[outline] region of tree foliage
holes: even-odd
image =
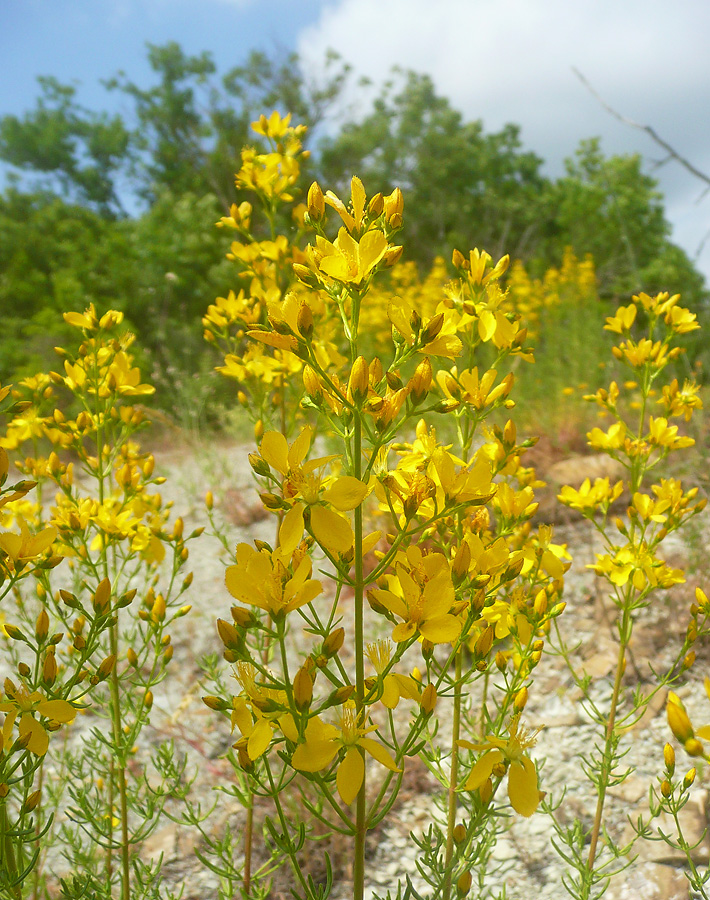
[[[154,81],[146,87],[120,72],[104,86],[123,97],[125,113],[94,112],[78,103],[76,87],[42,76],[37,106],[23,115],[0,117],[0,159],[20,172],[0,196],[0,304],[5,312],[0,350],[0,382],[32,368],[48,348],[62,341],[54,326],[62,309],[83,309],[88,303],[121,309],[135,329],[157,379],[171,379],[170,366],[196,371],[206,366],[198,320],[215,295],[224,295],[230,286],[230,263],[214,264],[226,252],[228,237],[213,226],[236,198],[233,181],[242,146],[251,141],[250,122],[276,107],[309,127],[312,155],[302,188],[316,176],[338,190],[356,172],[372,193],[401,187],[407,192],[406,244],[420,271],[427,271],[435,257],[476,245],[521,259],[533,275],[561,264],[566,246],[595,258],[601,296],[624,296],[641,289],[651,292],[673,286],[694,306],[704,299],[703,280],[683,251],[671,243],[661,195],[638,156],[605,157],[597,140],[584,141],[561,178],[554,180],[543,174],[543,160],[523,146],[519,127],[512,124],[488,134],[481,121],[466,121],[425,75],[395,70],[365,118],[347,120],[325,137],[318,126],[337,115],[351,71],[339,56],[329,53],[320,81],[304,74],[295,55],[275,58],[253,51],[243,64],[221,75],[210,52],[189,56],[177,43],[146,47]]]

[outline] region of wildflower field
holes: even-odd
[[[204,308],[204,339],[220,351],[219,373],[234,400],[223,416],[251,435],[223,451],[202,442],[181,459],[179,490],[164,477],[176,459],[150,421],[154,388],[135,361],[122,312],[90,306],[63,314],[74,339],[58,350],[55,368],[0,388],[0,578],[4,680],[0,712],[0,896],[10,898],[354,898],[473,898],[622,896],[709,897],[705,824],[709,679],[703,404],[690,348],[699,319],[674,292],[628,296],[610,315],[601,315],[593,260],[566,251],[562,264],[535,278],[521,263],[462,246],[424,274],[400,257],[407,192],[370,193],[355,172],[344,195],[316,182],[299,194],[304,129],[276,112],[253,123],[253,144],[243,150],[233,206],[217,225],[232,234],[233,290]]]

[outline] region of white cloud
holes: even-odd
[[[650,160],[662,158],[662,152],[646,136],[615,121],[573,75],[572,67],[579,69],[611,106],[643,124],[650,124],[698,167],[710,173],[710,58],[706,48],[710,25],[710,4],[705,0],[680,0],[671,6],[664,0],[413,0],[341,0],[324,7],[317,23],[300,33],[299,51],[313,71],[329,47],[336,50],[360,72],[380,84],[395,65],[431,74],[438,91],[469,119],[482,119],[488,130],[496,130],[509,121],[522,125],[523,143],[548,161],[548,171],[557,174],[582,138],[601,134],[605,152],[643,152]],[[657,173],[667,194],[669,214],[682,230],[677,235],[691,254],[710,224],[710,202],[683,211],[683,199],[701,192],[701,184],[668,165]],[[710,272],[710,246],[701,263]]]

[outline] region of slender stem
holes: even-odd
[[[7,804],[3,801],[0,805],[0,831],[2,835],[3,867],[11,880],[16,880],[18,875],[12,836],[9,832],[9,824],[7,812]],[[18,885],[12,889],[12,896],[21,900],[21,887]]]
[[[254,796],[250,788],[247,793],[247,815],[244,838],[244,864],[242,884],[244,897],[248,897],[250,892],[251,884],[252,850],[253,830],[254,808]]]
[[[119,800],[119,811],[121,831],[121,865],[122,875],[121,894],[122,900],[130,900],[130,851],[128,831],[128,818],[127,789],[125,769],[125,765],[122,758],[117,759],[115,755],[111,765],[117,777]],[[111,712],[114,746],[114,754],[118,754],[119,747],[122,740],[122,729],[117,664],[115,664],[110,676]],[[118,660],[118,622],[110,627],[110,642],[111,652]],[[109,816],[114,814],[109,810]]]
[[[460,721],[462,698],[461,686],[462,674],[462,651],[459,647],[455,661],[455,682],[453,704],[453,717],[451,743],[451,765],[447,809],[447,832],[445,858],[445,877],[443,893],[443,900],[449,900],[451,889],[452,866],[454,841],[453,834],[456,822],[457,804],[456,790],[458,779],[458,742],[460,735]]]
[[[618,702],[625,665],[625,654],[628,641],[621,638],[618,655],[616,673],[611,700],[611,704],[606,729],[604,752],[604,759],[601,771],[597,804],[591,836],[587,865],[590,874],[593,870],[601,827],[606,793],[611,774],[609,760],[614,732]]]
[[[354,536],[355,594],[355,621],[354,625],[356,685],[356,703],[358,726],[362,726],[365,713],[364,640],[364,586],[362,545],[363,531],[362,506],[358,506],[354,513],[355,532]],[[355,845],[353,868],[353,900],[361,900],[364,896],[366,819],[366,770],[356,801],[356,822]],[[359,411],[356,411],[354,419],[354,431],[353,454],[354,476],[359,479],[362,473],[362,425]],[[364,749],[357,747],[360,753],[364,759]]]

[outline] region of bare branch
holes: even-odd
[[[643,125],[619,113],[604,100],[580,71],[573,67],[573,72],[582,83],[598,101],[606,111],[623,124],[645,132],[653,141],[667,152],[668,157],[658,165],[662,165],[670,158],[674,159],[693,175],[708,185],[708,189],[701,194],[701,200],[710,188],[710,176],[699,170],[695,166],[682,156],[649,125]]]

